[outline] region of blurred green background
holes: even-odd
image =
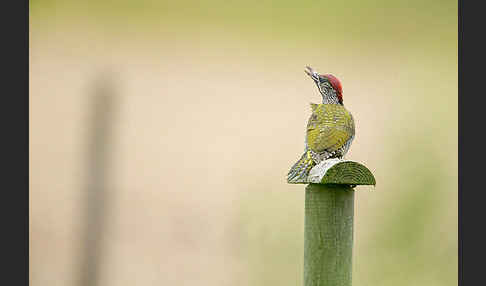
[[[353,285],[457,285],[457,1],[193,1],[158,1],[144,0],[92,1],[30,0],[30,279],[31,285],[78,285],[87,241],[85,193],[93,156],[89,155],[93,89],[100,75],[110,74],[115,101],[104,182],[103,224],[97,237],[98,285],[302,285],[303,265],[304,186],[286,184],[287,171],[303,152],[305,126],[310,113],[309,102],[321,101],[316,87],[302,71],[307,64],[319,71],[336,75],[343,84],[344,103],[356,120],[356,137],[346,158],[361,162],[374,171],[377,187],[356,187]]]

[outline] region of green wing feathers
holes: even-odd
[[[307,146],[313,151],[318,153],[326,151],[331,152],[338,150],[342,147],[353,137],[355,132],[354,127],[354,121],[352,115],[341,104],[311,104],[312,114],[308,122],[307,129]]]
[[[352,115],[340,104],[315,104],[311,103],[312,114],[308,122],[306,137],[306,148],[304,153],[298,161],[291,168],[287,176],[288,183],[302,183],[306,182],[309,171],[319,162],[315,162],[312,157],[312,152],[319,153],[332,153],[341,149],[341,153],[345,149],[345,145],[353,138],[355,132],[354,127],[354,123]]]

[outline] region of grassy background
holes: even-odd
[[[103,237],[100,285],[301,285],[303,268],[303,186],[286,185],[285,174],[303,150],[305,124],[310,113],[309,102],[320,102],[318,92],[303,71],[305,64],[339,77],[343,85],[344,103],[356,119],[357,134],[347,158],[361,162],[373,171],[378,182],[376,188],[357,187],[353,285],[455,285],[457,280],[457,3],[452,1],[219,1],[151,1],[147,0],[93,1],[30,1],[30,249],[30,278],[32,285],[73,285],[79,270],[83,210],[82,203],[90,109],[89,91],[100,72],[113,70],[118,100],[109,171],[109,205]]]

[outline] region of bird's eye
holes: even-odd
[[[319,78],[319,79],[321,83],[324,83],[328,80],[326,78],[320,77]]]

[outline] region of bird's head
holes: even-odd
[[[307,66],[305,70],[306,74],[312,78],[316,84],[323,98],[323,103],[334,104],[343,104],[342,87],[340,81],[334,76],[330,74],[326,74],[322,75],[314,71],[311,67]]]

